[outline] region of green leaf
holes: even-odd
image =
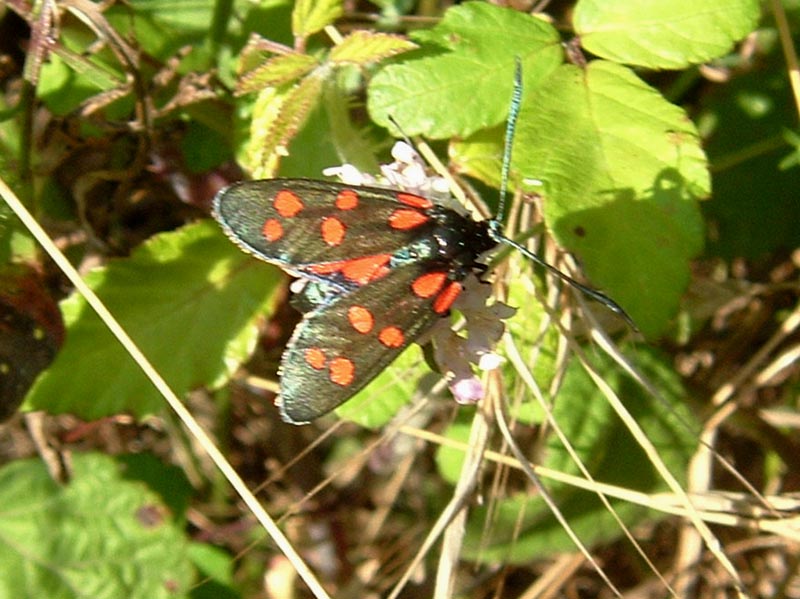
[[[330,104],[326,94],[324,102],[320,102],[310,113],[304,125],[291,140],[287,156],[283,157],[280,163],[279,175],[284,177],[321,178],[325,169],[342,163],[338,151],[336,135],[333,131],[344,123],[338,122],[335,127],[331,122],[337,115],[329,114]],[[322,90],[327,94],[327,88],[335,86],[324,85]]]
[[[240,595],[233,590],[233,570],[231,556],[222,549],[208,544],[192,543],[189,547],[189,555],[193,563],[201,574],[202,582],[192,590],[191,599],[240,599]]]
[[[443,479],[453,485],[457,483],[461,475],[464,459],[464,453],[462,449],[444,445],[437,447],[435,457],[437,469]],[[442,434],[448,439],[461,444],[467,444],[470,438],[473,418],[473,414],[465,409],[460,409],[457,413],[454,421],[448,425]]]
[[[714,193],[710,201],[703,203],[703,210],[712,232],[706,252],[728,260],[734,258],[763,259],[766,254],[776,251],[791,251],[800,246],[800,202],[798,198],[798,169],[782,170],[778,165],[791,149],[785,138],[785,127],[796,121],[796,110],[780,45],[776,40],[772,49],[759,61],[759,68],[745,72],[703,98],[700,114],[698,118],[714,173]],[[767,43],[763,35],[759,40],[759,46]]]
[[[75,110],[86,100],[101,91],[107,91],[115,87],[115,75],[100,61],[92,60],[82,56],[75,57],[73,52],[65,50],[57,54],[51,55],[48,61],[43,64],[37,89],[38,96],[56,115],[63,115]],[[119,80],[122,81],[122,75],[118,74]]]
[[[12,462],[0,470],[0,597],[46,597],[50,599],[115,599],[122,597],[133,599],[175,599],[188,597],[195,574],[188,556],[188,542],[181,522],[176,523],[159,497],[141,483],[124,479],[121,467],[111,457],[93,454],[74,454],[72,458],[72,478],[66,486],[51,480],[45,465],[39,460],[23,460]]]
[[[72,71],[84,83],[85,87],[100,90],[107,90],[118,86],[122,86],[125,82],[123,75],[118,70],[114,70],[108,65],[100,61],[94,62],[85,55],[77,53],[66,48],[62,48],[55,54],[68,69]],[[37,90],[41,95],[53,89],[53,82],[47,81],[42,77]],[[47,72],[48,76],[54,73]]]
[[[471,2],[448,10],[440,23],[431,30],[416,32],[413,37],[423,45],[423,50],[407,55],[405,62],[390,65],[378,72],[369,85],[368,108],[372,119],[377,123],[389,127],[389,115],[400,123],[408,135],[421,134],[434,138],[444,138],[456,135],[464,136],[479,130],[505,121],[512,89],[515,57],[519,56],[523,63],[526,89],[533,90],[563,60],[559,34],[552,26],[527,14],[485,3]]]
[[[319,64],[315,57],[304,54],[292,53],[273,57],[243,75],[237,82],[236,94],[241,95],[262,90],[267,87],[280,85],[293,82],[308,73]]]
[[[113,5],[103,12],[109,23],[122,39],[133,39],[140,51],[160,60],[164,61],[173,56],[186,46],[193,46],[195,52],[201,50],[208,37],[210,25],[213,17],[214,3],[202,0],[176,2],[172,0],[133,0],[123,5]]]
[[[0,265],[5,264],[14,257],[19,260],[33,263],[40,254],[40,250],[27,230],[13,213],[7,203],[3,200],[0,204]],[[0,122],[0,176],[8,187],[20,195],[23,202],[28,203],[23,193],[26,188],[22,181],[19,164],[17,160],[20,151],[20,146],[24,137],[21,133],[22,124],[20,119],[11,118]],[[0,110],[4,107],[0,102]]]
[[[689,280],[689,260],[700,252],[705,232],[696,201],[708,194],[710,184],[706,161],[694,126],[681,109],[673,105],[624,67],[603,61],[594,61],[584,70],[564,64],[536,92],[525,99],[517,130],[516,147],[513,164],[522,179],[543,181],[535,190],[542,195],[545,221],[560,245],[580,257],[590,280],[620,303],[646,335],[658,335],[667,325]]]
[[[207,126],[199,120],[192,120],[185,124],[185,134],[180,140],[180,148],[187,168],[193,173],[203,174],[213,170],[231,159],[231,149],[222,133],[217,130]]]
[[[117,260],[88,274],[85,280],[96,292],[179,396],[196,386],[219,386],[251,352],[256,342],[255,320],[270,308],[279,275],[277,270],[261,265],[235,247],[221,232],[215,223],[206,221],[153,237],[135,251],[130,258]],[[81,297],[76,294],[61,303],[67,330],[66,342],[53,364],[35,384],[27,399],[27,409],[43,409],[51,413],[72,412],[87,420],[127,411],[140,416],[160,411],[163,401],[150,383]]]
[[[782,159],[779,165],[779,170],[788,170],[800,166],[800,134],[794,131],[786,129],[783,133],[784,138],[786,142],[792,149],[790,153]]]
[[[324,99],[323,105],[327,120],[327,126],[325,132],[317,134],[317,138],[310,147],[316,158],[323,144],[319,138],[329,138],[335,148],[339,163],[352,164],[362,172],[369,173],[379,173],[380,166],[376,157],[376,149],[373,141],[369,139],[368,132],[361,126],[353,121],[352,106],[352,97],[346,93],[341,84],[330,84],[325,86],[323,95]],[[326,166],[332,166],[337,162],[330,162]],[[338,77],[344,76],[340,69]],[[309,161],[307,157],[304,161],[307,165]]]
[[[185,520],[186,512],[194,494],[194,489],[181,468],[177,466],[164,463],[152,454],[143,453],[115,455],[122,474],[126,480],[140,482],[147,486],[150,490],[159,495],[160,500],[167,508],[176,520]]]
[[[296,0],[292,16],[292,30],[295,37],[305,38],[316,33],[332,23],[343,14],[342,0]]]
[[[668,490],[642,450],[616,415],[606,399],[577,362],[572,362],[553,406],[554,418],[596,480],[646,493],[654,493]],[[663,394],[658,399],[651,397],[626,375],[610,359],[598,357],[600,376],[616,391],[655,447],[668,468],[681,481],[697,442],[694,430],[700,429],[687,407],[680,380],[665,359],[655,352],[645,351],[637,354],[637,364]],[[525,563],[560,552],[573,550],[574,546],[541,499],[526,493],[493,503],[491,526],[487,526],[488,508],[481,507],[471,512],[467,532],[466,557],[488,562],[499,560],[514,563]],[[563,483],[545,482],[569,522],[584,542],[590,545],[611,540],[621,535],[618,525],[593,493],[576,489]],[[579,470],[555,434],[550,435],[544,455],[543,467],[579,476]],[[629,526],[635,525],[644,515],[657,516],[641,507],[614,499],[612,503]]]
[[[288,144],[302,126],[316,105],[322,93],[324,80],[321,72],[315,72],[301,80],[297,85],[279,88],[267,88],[261,92],[254,106],[248,152],[248,165],[252,175],[256,178],[266,178],[275,176],[281,157],[286,154]]]
[[[451,142],[449,154],[452,168],[458,173],[468,175],[496,188],[499,188],[501,174],[502,156],[502,146],[505,129],[505,123],[491,128],[478,131],[462,140],[457,139]]]
[[[113,5],[103,10],[93,2],[74,8],[74,12],[81,18],[63,19],[60,24],[59,38],[49,61],[43,64],[37,93],[56,114],[66,114],[76,109],[85,101],[101,92],[112,92],[107,96],[97,96],[103,102],[124,97],[128,101],[119,111],[119,115],[111,114],[106,116],[125,118],[132,105],[130,86],[126,85],[126,74],[134,67],[144,69],[138,75],[152,84],[153,71],[149,70],[154,63],[164,63],[173,58],[184,47],[194,47],[194,59],[198,61],[212,16],[213,4],[205,1],[177,2],[170,0],[133,0],[123,5]],[[134,56],[138,54],[150,56],[152,60],[124,66],[120,63],[121,55]],[[86,48],[94,48],[90,54]],[[135,40],[134,46],[129,40]]]
[[[760,15],[759,4],[756,0],[593,0],[579,0],[574,11],[574,28],[584,49],[598,56],[620,62],[652,68],[667,68],[676,69],[702,63],[722,56],[731,50],[735,42],[743,38],[756,28]]]
[[[345,37],[342,42],[331,50],[329,57],[331,63],[362,65],[378,61],[417,48],[417,45],[401,36],[389,34],[358,30]]]

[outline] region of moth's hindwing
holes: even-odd
[[[396,268],[380,279],[337,296],[333,300],[306,314],[296,330],[282,358],[280,409],[283,420],[297,424],[308,422],[336,408],[365,386],[438,318],[446,314],[461,289],[462,272],[452,270],[451,265],[440,261],[409,262]]]

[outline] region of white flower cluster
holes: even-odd
[[[429,198],[435,201],[450,198],[449,186],[447,180],[440,176],[430,176],[426,170],[425,165],[417,152],[407,142],[399,141],[394,144],[391,152],[394,162],[380,166],[381,174],[377,177],[370,174],[360,172],[355,166],[349,164],[323,169],[323,175],[337,177],[344,183],[355,186],[368,185],[395,188]]]

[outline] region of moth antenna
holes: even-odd
[[[615,301],[603,293],[580,283],[520,244],[504,235],[501,222],[503,216],[507,191],[515,130],[521,106],[522,94],[522,68],[520,56],[515,56],[515,64],[514,85],[505,132],[503,159],[501,169],[500,195],[498,203],[497,215],[489,224],[490,235],[498,242],[514,248],[527,258],[545,269],[585,295],[597,301],[610,310],[622,317],[632,330],[638,331],[636,325],[624,309]]]
[[[501,169],[500,194],[498,205],[496,220],[502,221],[504,214],[505,199],[507,192],[514,137],[517,122],[521,106],[522,94],[522,68],[520,56],[515,56],[515,64],[514,85],[505,134],[503,155]]]
[[[388,120],[392,123],[400,134],[404,142],[408,144],[419,155],[420,153],[416,145],[405,132],[393,115],[387,115]]]
[[[554,266],[545,261],[535,253],[529,250],[522,245],[507,237],[492,230],[495,239],[499,242],[514,248],[527,258],[545,269],[585,295],[597,301],[610,310],[622,317],[631,329],[638,332],[638,328],[624,309],[615,301],[605,294],[597,290],[582,284],[571,277]]]

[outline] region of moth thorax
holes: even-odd
[[[464,264],[472,264],[477,257],[496,246],[497,242],[490,236],[487,221],[476,221],[468,216],[464,216],[451,210],[443,209],[436,216],[437,226],[433,234],[437,247],[437,255]]]
[[[404,247],[393,254],[390,263],[390,267],[401,266],[413,262],[430,259],[441,255],[438,244],[430,237],[423,237],[410,242]]]

